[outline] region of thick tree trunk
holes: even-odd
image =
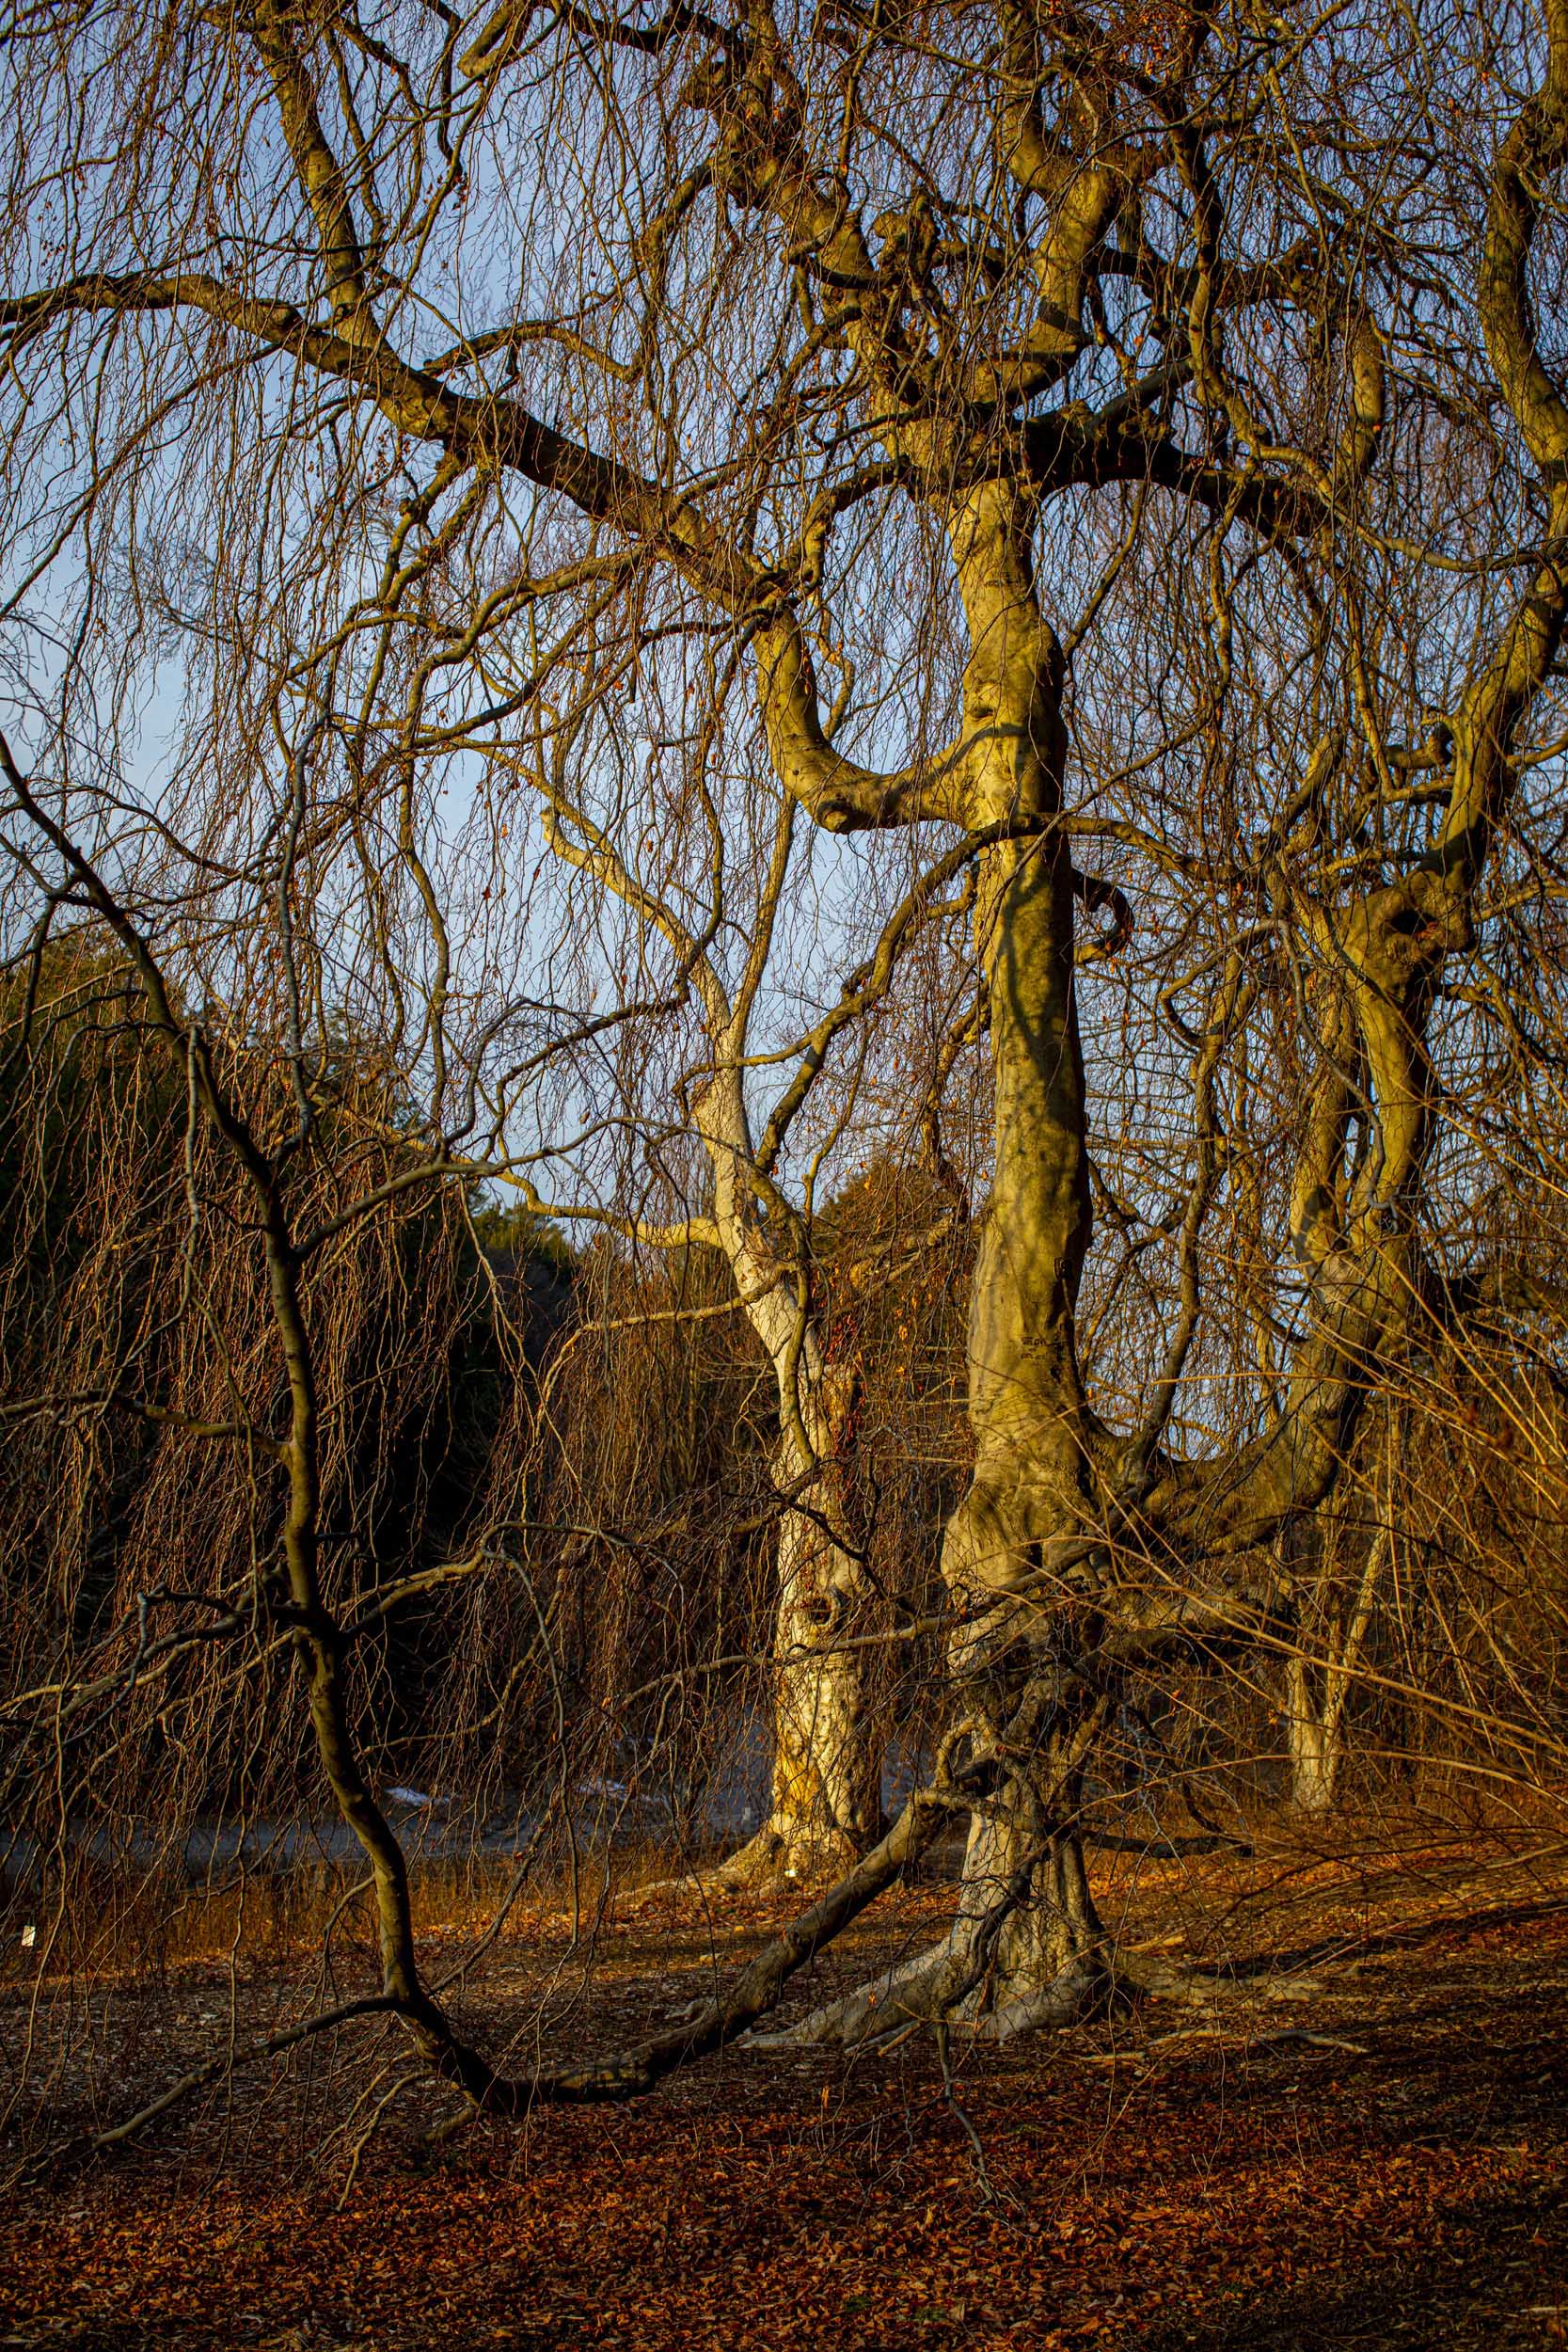
[[[1108,1987],[1104,1932],[1089,1889],[1076,1824],[1058,1801],[1056,1827],[1042,1821],[1034,1842],[1026,1842],[1027,1800],[1011,1795],[1005,1818],[994,1825],[979,1819],[973,1829],[965,1874],[969,1895],[988,1880],[998,1889],[1009,1883],[1009,1876],[1024,1881],[1025,1892],[999,1927],[990,1967],[977,1991],[976,2029],[982,2036],[1001,2040],[1020,2031],[1069,2022],[1099,2005]]]
[[[885,2041],[921,2025],[958,2025],[982,2039],[1006,2039],[1021,2031],[1069,2023],[1102,2002],[1111,1988],[1104,1937],[1086,1879],[1076,1824],[1083,1757],[1098,1716],[1069,1727],[1061,1720],[1052,1733],[1023,1732],[1015,1769],[999,1771],[982,1805],[973,1814],[953,1925],[937,1945],[818,2011],[776,2042],[852,2046]],[[1017,1713],[1037,1714],[1041,1704],[1037,1688],[1026,1693]]]
[[[1061,803],[1061,652],[1036,602],[1024,538],[1004,490],[976,493],[955,520],[954,541],[974,650],[965,683],[966,718],[993,723],[971,772],[971,823],[1037,822],[1039,836],[985,851],[975,925],[988,994],[995,1099],[994,1172],[974,1275],[968,1340],[969,1413],[977,1454],[972,1485],[947,1530],[942,1565],[956,1613],[971,1621],[951,1652],[957,1706],[974,1721],[974,1756],[1010,1765],[971,1833],[960,1891],[958,1937],[1005,1905],[983,1982],[966,1997],[994,2031],[1061,2020],[1097,1995],[1101,1941],[1076,1827],[1082,1748],[1094,1710],[1067,1686],[1054,1661],[1070,1645],[1070,1597],[1056,1572],[1080,1541],[1090,1511],[1086,1414],[1075,1346],[1076,1298],[1090,1230],[1082,1055],[1074,1003],[1072,870],[1069,842],[1048,829]],[[991,1693],[1001,1684],[1022,1693],[1000,1722]]]
[[[1086,1413],[1074,1344],[1076,1295],[1090,1228],[1082,1059],[1073,993],[1073,880],[1069,844],[1050,826],[1059,808],[1063,755],[1061,653],[1033,595],[1025,510],[1005,485],[987,484],[955,509],[950,523],[973,649],[963,686],[968,760],[965,820],[974,832],[1017,825],[1021,835],[983,850],[974,932],[987,992],[994,1084],[994,1169],[974,1279],[967,1353],[975,1470],[943,1539],[942,1572],[959,1628],[949,1652],[954,1725],[965,1737],[972,1772],[991,1782],[971,1827],[953,1929],[934,1950],[809,2022],[800,2038],[854,2042],[926,2018],[999,2033],[1074,2016],[1103,1991],[1102,1942],[1078,1840],[1079,1775],[1099,1705],[1060,1665],[1081,1610],[1066,1572],[1094,1518]]]
[[[993,1743],[998,1765],[1015,1763],[1001,1772],[994,1794],[972,1821],[959,1893],[958,1931],[971,1944],[978,1973],[956,2012],[983,2033],[998,2038],[1037,2025],[1064,2023],[1096,2002],[1104,1986],[1103,1932],[1090,1894],[1078,1829],[1084,1752],[1099,1716],[1095,1710],[1074,1721],[1050,1677],[1029,1687],[1000,1737],[975,1742],[980,1756]],[[1039,1729],[1032,1720],[1043,1712],[1053,1727]]]

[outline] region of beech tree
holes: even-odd
[[[843,1102],[807,1161],[803,1199],[780,1184],[781,1161],[810,1109],[835,1041],[885,996],[900,944],[929,912],[932,890],[919,885],[895,908],[867,964],[797,1038],[757,1041],[765,1001],[778,988],[775,946],[792,886],[797,803],[780,794],[770,813],[772,836],[752,888],[728,867],[733,859],[703,765],[713,750],[700,732],[686,783],[706,817],[697,879],[634,869],[611,825],[574,791],[565,749],[577,750],[606,686],[591,665],[579,705],[529,771],[552,853],[592,880],[633,926],[632,968],[644,970],[651,946],[664,949],[675,995],[695,1000],[685,1051],[666,1045],[652,1104],[623,1061],[614,1093],[618,1116],[639,1131],[657,1164],[672,1125],[702,1156],[701,1208],[673,1217],[595,1205],[569,1190],[542,1194],[535,1177],[499,1161],[500,1171],[541,1213],[610,1228],[643,1250],[717,1249],[729,1268],[736,1302],[762,1345],[772,1372],[779,1431],[770,1471],[779,1501],[769,1810],[755,1836],[722,1866],[729,1885],[818,1876],[849,1866],[879,1828],[879,1758],[873,1751],[864,1701],[866,1575],[846,1522],[844,1454],[858,1376],[854,1361],[832,1359],[819,1281],[813,1281],[811,1230],[816,1165],[847,1114]],[[744,948],[733,971],[715,939],[721,921]],[[784,1083],[759,1110],[758,1089],[782,1069]],[[582,765],[617,774],[623,763],[608,756]],[[700,930],[690,910],[706,897]],[[670,1095],[686,1109],[672,1123]]]
[[[6,541],[38,718],[11,781],[31,888],[118,891],[71,826],[81,746],[145,654],[131,622],[184,643],[187,848],[225,830],[220,799],[288,708],[332,774],[334,838],[377,818],[399,844],[340,933],[353,950],[418,900],[431,942],[401,1042],[424,1073],[431,1169],[538,1167],[516,1135],[521,1013],[492,949],[499,914],[537,909],[534,833],[502,831],[504,777],[532,778],[570,854],[634,914],[643,990],[553,1006],[546,1050],[575,1102],[598,1019],[633,1040],[696,1002],[719,1069],[689,1104],[743,1291],[789,1303],[784,1487],[821,1481],[831,1430],[807,1423],[812,1327],[787,1274],[803,1168],[744,1150],[752,919],[736,947],[721,864],[766,908],[771,853],[802,817],[829,873],[854,877],[890,955],[942,908],[911,1099],[984,1128],[986,1185],[966,1352],[974,1474],[944,1534],[951,1712],[935,1779],[885,1836],[699,2023],[607,2068],[501,2086],[420,1988],[404,1891],[363,1808],[353,1816],[385,1881],[388,1996],[441,2065],[491,2106],[634,2090],[755,2021],[795,1968],[958,1814],[971,1822],[954,1928],[934,1950],[800,2029],[851,2041],[920,2017],[1001,2033],[1081,2013],[1117,1977],[1158,1990],[1169,1973],[1112,1951],[1090,1898],[1078,1829],[1090,1769],[1125,1675],[1201,1644],[1246,1645],[1276,1611],[1279,1531],[1329,1497],[1396,1343],[1455,1296],[1452,1237],[1487,1170],[1482,1101],[1542,1083],[1518,976],[1552,921],[1562,775],[1556,672],[1568,596],[1568,420],[1552,326],[1568,134],[1568,10],[1337,8],[1290,18],[1243,5],[697,8],[243,8],[32,16],[14,44],[4,399],[17,502]],[[470,802],[458,943],[411,837],[437,778]],[[657,819],[611,869],[588,803],[629,757]],[[326,822],[302,785],[254,856],[298,858]],[[813,946],[856,967],[820,1007],[868,1010],[859,959],[825,922]]]

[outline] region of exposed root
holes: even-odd
[[[1225,2024],[1217,2020],[1180,2026],[1141,2042],[1131,2042],[1110,2050],[1079,2051],[1075,2061],[1085,2067],[1108,2070],[1131,2066],[1147,2074],[1172,2058],[1178,2059],[1199,2047],[1222,2051],[1228,2061],[1299,2047],[1356,2057],[1370,2056],[1369,2043],[1295,2027],[1250,2035],[1238,2030],[1236,2023]]]
[[[943,2027],[980,2042],[1002,2043],[1032,2032],[1064,2030],[1151,1999],[1210,2012],[1275,2002],[1323,1998],[1327,1989],[1318,1977],[1244,1978],[1134,1952],[1112,1955],[1098,1947],[1073,1952],[1053,1977],[1019,1992],[990,1984],[973,1922],[964,1922],[939,1945],[820,2008],[793,2026],[748,2037],[748,2046],[772,2051],[831,2046],[845,2049],[890,2048],[924,2027]],[[1295,2038],[1295,2028],[1273,2039]]]
[[[1328,1990],[1321,1979],[1305,1975],[1241,1976],[1232,1971],[1173,1963],[1151,1953],[1130,1952],[1117,1956],[1116,1974],[1131,1992],[1143,1995],[1192,2007],[1213,2008],[1243,2003],[1318,1999]]]
[[[1101,2013],[1125,1996],[1097,1945],[1072,1950],[1053,1973],[1021,1990],[1018,1974],[999,1974],[993,1958],[999,1921],[995,1918],[960,1920],[942,1943],[822,2007],[792,2027],[750,2037],[750,2047],[782,2050],[818,2046],[863,2049],[890,2046],[923,2027],[960,2032],[979,2041],[1003,2042],[1028,2031],[1071,2026]]]
[[[1102,2009],[1115,1991],[1105,1955],[1106,1936],[1094,1907],[1076,1829],[1052,1820],[1052,1810],[1069,1796],[1090,1727],[1080,1724],[1069,1740],[1055,1743],[1044,1784],[1008,1772],[1004,1799],[972,1810],[957,1915],[946,1936],[934,1947],[823,2007],[793,2028],[767,2037],[766,2046],[784,2048],[830,2044],[847,2049],[883,2044],[923,2026],[1001,2041],[1037,2026],[1070,2025]]]
[[[1231,2056],[1244,2056],[1277,2048],[1302,2046],[1357,2056],[1369,2056],[1369,2045],[1343,2038],[1293,2027],[1250,2036],[1239,2041],[1224,2027],[1216,2025],[1184,2027],[1158,2037],[1148,2044],[1149,2051],[1166,2051],[1176,2044],[1189,2046],[1195,2042],[1222,2042]]]
[[[867,1982],[849,1994],[827,2004],[792,2027],[749,2038],[751,2046],[768,2049],[791,2049],[816,2046],[862,2047],[883,2042],[912,2027],[946,2019],[961,2001],[968,1987],[968,1956],[955,1934],[937,1947]]]
[[[1031,2032],[1064,2029],[1087,2021],[1127,1998],[1113,1973],[1077,1960],[1048,1985],[993,2009],[974,2022],[972,2032],[976,2041],[1003,2042]]]
[[[957,1992],[961,1957],[942,1946],[916,1964],[874,1980],[839,2000],[822,2007],[792,2028],[749,2038],[750,2047],[772,2050],[830,2046],[849,2050],[888,2049],[924,2028],[960,2034],[975,2041],[1002,2042],[1032,2031],[1065,2028],[1090,2021],[1117,2000],[1119,1989],[1108,1971],[1076,1961],[1046,1985],[988,2008],[978,2008],[973,1995]]]

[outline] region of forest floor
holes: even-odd
[[[635,2105],[541,2113],[525,2127],[478,2124],[430,2141],[451,2099],[408,2074],[396,2041],[344,2038],[340,2058],[235,2080],[225,2105],[181,2111],[137,2146],[13,2190],[0,2216],[0,2344],[71,2352],[254,2345],[274,2352],[465,2352],[469,2345],[662,2352],[830,2345],[837,2352],[1100,2345],[1159,2352],[1335,2346],[1515,2347],[1568,2344],[1568,1849],[1557,1838],[1428,1837],[1390,1859],[1386,1821],[1308,1840],[1261,1836],[1253,1855],[1105,1856],[1099,1895],[1127,1936],[1230,1966],[1233,1997],[1215,2014],[1159,2003],[1064,2035],[941,2054],[921,2035],[881,2057],[731,2050]],[[662,1894],[618,1905],[587,1946],[545,1913],[504,1945],[462,2014],[490,2049],[607,2050],[660,2023],[767,1938],[770,1906]],[[188,1965],[159,1988],[109,1987],[96,2013],[95,2047],[120,2031],[119,2111],[230,2030],[229,1998],[247,2031],[277,1985]],[[896,1899],[816,1968],[795,2009],[934,1931],[949,1896],[931,1884]],[[348,2067],[386,2103],[355,2160],[374,2101],[349,2119]],[[0,2015],[10,2067],[26,2015],[19,2000]]]

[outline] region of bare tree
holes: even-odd
[[[831,1362],[819,1295],[814,1296],[810,1239],[812,1177],[800,1204],[778,1184],[780,1159],[825,1067],[832,1041],[882,993],[901,936],[924,910],[921,897],[899,908],[868,974],[798,1040],[751,1052],[789,875],[797,804],[780,799],[763,880],[745,923],[746,953],[733,978],[714,947],[726,891],[724,833],[715,821],[706,847],[712,911],[699,934],[667,891],[632,870],[607,825],[574,798],[564,753],[581,732],[570,724],[533,772],[550,850],[612,897],[637,928],[640,962],[652,934],[696,1001],[695,1067],[679,1071],[672,1087],[706,1163],[706,1208],[671,1219],[631,1216],[556,1193],[546,1201],[531,1177],[501,1167],[541,1212],[606,1223],[645,1249],[718,1248],[774,1376],[779,1432],[770,1470],[780,1503],[774,1572],[777,1585],[770,1808],[756,1835],[722,1866],[729,1884],[832,1873],[851,1864],[879,1826],[879,1759],[873,1752],[863,1694],[866,1653],[843,1638],[864,1631],[865,1575],[845,1522],[843,1454],[856,1375],[852,1362]],[[758,1121],[752,1101],[754,1062],[784,1069],[786,1086]],[[624,1089],[623,1116],[636,1117],[635,1092]]]
[[[8,454],[29,483],[8,541],[62,762],[59,812],[16,776],[17,808],[86,888],[71,811],[87,701],[128,674],[128,611],[212,645],[182,769],[193,812],[294,697],[291,776],[311,726],[332,746],[331,810],[283,834],[297,849],[380,827],[396,845],[341,938],[425,1010],[395,1041],[420,1078],[432,1167],[528,1168],[516,1078],[543,1055],[576,1101],[599,1021],[636,1050],[695,993],[715,1073],[690,1104],[749,1309],[779,1323],[784,1491],[799,1505],[825,1480],[834,1415],[790,1243],[804,1175],[746,1132],[747,990],[793,807],[825,836],[866,835],[865,898],[886,944],[967,874],[969,939],[938,967],[926,1083],[945,1114],[981,1033],[988,1185],[967,1344],[973,1479],[945,1533],[953,1712],[937,1787],[811,1916],[809,1945],[871,1897],[946,1808],[974,1817],[955,1929],[934,1952],[811,2026],[852,2041],[901,2018],[960,2016],[995,2033],[1081,2012],[1112,1973],[1080,1852],[1085,1774],[1127,1673],[1196,1642],[1245,1644],[1274,1612],[1273,1539],[1325,1499],[1477,1178],[1465,1144],[1484,1001],[1519,1002],[1510,959],[1555,898],[1561,775],[1555,673],[1568,597],[1568,420],[1549,329],[1568,114],[1568,17],[1342,10],[1296,24],[1246,8],[817,10],[624,12],[507,5],[482,22],[422,10],[312,23],[269,4],[226,22],[40,24],[12,53],[20,140],[9,197]],[[501,970],[495,924],[543,905],[477,780],[524,765],[562,840],[665,956],[599,1007],[591,930],[570,925],[581,984],[542,1002]],[[665,831],[628,858],[585,804],[629,755],[628,696],[667,714],[636,754]],[[458,942],[413,835],[441,779],[471,807]],[[721,890],[692,901],[705,822],[736,850],[756,911],[736,951]],[[388,1985],[462,2080],[498,2097],[421,2002],[394,1902]],[[783,1960],[682,2046],[711,2046],[777,1993]],[[381,948],[422,907],[422,962]],[[148,541],[150,501],[192,532]],[[841,1536],[797,1507],[800,1544]]]

